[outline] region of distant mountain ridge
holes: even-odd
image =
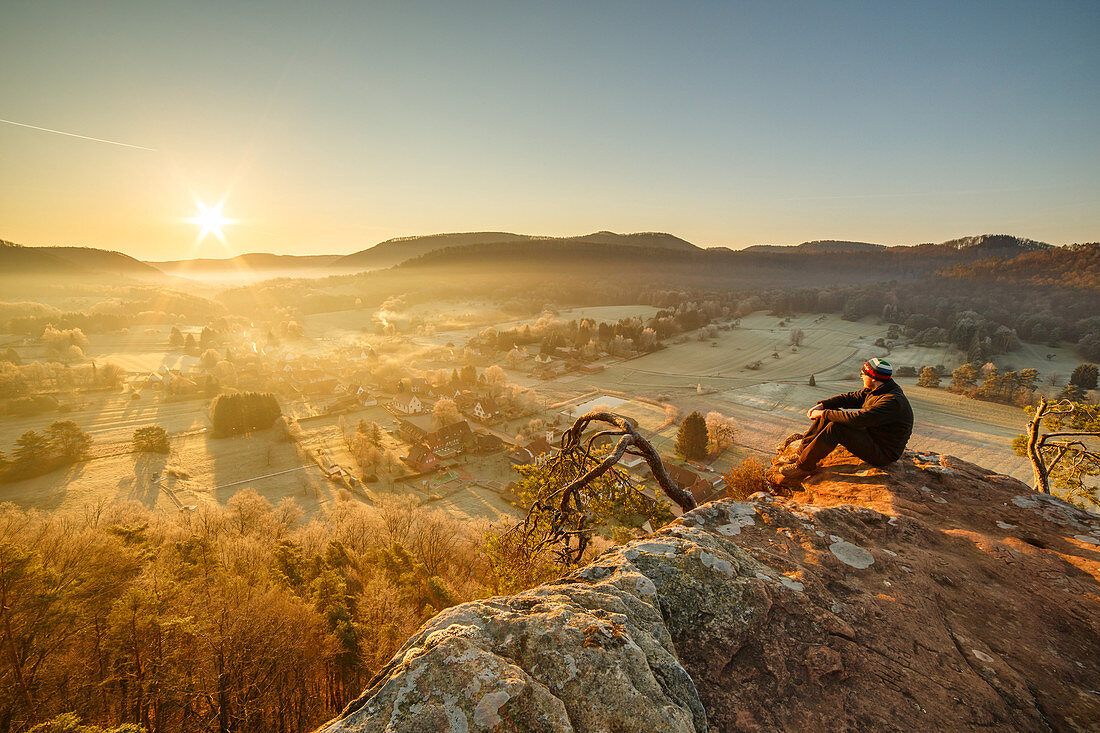
[[[373,269],[392,266],[429,253],[448,248],[502,244],[553,242],[569,242],[633,246],[685,251],[702,251],[699,247],[671,234],[655,232],[620,234],[607,231],[600,231],[592,234],[570,237],[544,237],[503,232],[480,232],[430,235],[417,237],[406,237],[388,240],[366,249],[345,256],[332,263],[333,268],[342,270],[355,269]]]
[[[960,250],[967,249],[1017,249],[1025,251],[1029,251],[1053,248],[1053,245],[1038,241],[1004,234],[984,234],[951,240],[943,243],[939,246],[955,248]]]
[[[940,243],[926,243],[914,245],[899,245],[891,247],[876,243],[836,240],[818,240],[806,242],[796,245],[755,245],[739,250],[745,252],[791,253],[814,252],[866,252],[917,247],[933,247],[956,250],[1014,250],[1021,252],[1053,248],[1053,245],[1034,240],[1005,234],[983,234],[955,239]]]
[[[750,252],[839,252],[874,251],[886,249],[885,245],[861,242],[833,240],[817,240],[791,246],[785,245],[754,245],[739,251]]]
[[[120,252],[86,247],[63,247],[59,246],[29,247],[0,239],[0,271],[3,275],[42,276],[83,275],[89,277],[121,276],[142,279],[163,279],[164,273],[158,269]]]
[[[441,234],[396,238],[348,255],[281,255],[259,252],[228,258],[142,262],[119,252],[85,247],[27,247],[0,240],[0,274],[97,278],[118,277],[141,280],[160,279],[168,276],[253,274],[255,280],[271,277],[318,277],[390,268],[399,265],[421,266],[487,263],[505,259],[516,266],[573,260],[645,260],[659,271],[663,260],[680,266],[744,270],[748,268],[787,269],[793,255],[803,268],[851,269],[907,274],[910,270],[927,272],[984,258],[1009,259],[1028,252],[1057,251],[1052,245],[1011,235],[987,234],[964,237],[937,244],[894,246],[842,240],[817,240],[790,246],[758,245],[735,251],[724,247],[701,248],[673,234],[660,232],[618,233],[603,231],[571,237],[549,237],[491,231]]]
[[[360,251],[343,256],[334,262],[333,267],[337,269],[373,269],[389,267],[431,251],[448,247],[501,242],[509,242],[529,240],[531,236],[502,232],[471,232],[402,237],[387,240]]]
[[[273,271],[288,269],[299,270],[326,267],[340,259],[343,255],[281,255],[269,253],[248,253],[228,258],[204,258],[164,261],[147,261],[148,264],[168,273],[184,276],[189,272],[205,272],[238,269]]]

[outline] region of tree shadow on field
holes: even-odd
[[[86,462],[77,462],[60,468],[48,473],[8,483],[0,484],[0,503],[11,502],[22,507],[33,507],[44,510],[54,510],[60,508],[69,497],[71,484],[80,478],[87,466]]]
[[[164,471],[169,459],[168,455],[156,453],[139,453],[133,455],[133,475],[119,480],[117,486],[117,500],[122,501],[136,500],[150,508],[154,508],[160,496],[161,490],[159,482],[166,480]]]
[[[300,454],[295,443],[279,440],[276,429],[265,429],[226,438],[213,438],[208,430],[206,434],[206,451],[212,465],[212,483],[211,496],[222,506],[236,493],[250,487],[276,504],[281,496],[286,495],[285,484],[300,476],[305,476],[307,472],[280,474],[310,462],[309,458]],[[305,497],[294,496],[299,500]]]

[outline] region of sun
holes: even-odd
[[[225,241],[221,228],[235,221],[222,215],[223,201],[213,206],[208,207],[200,201],[195,200],[199,210],[199,215],[187,221],[200,226],[199,240],[204,239],[209,234],[214,234],[221,242]]]

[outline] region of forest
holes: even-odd
[[[541,582],[559,571],[550,564],[515,560],[490,526],[460,525],[453,517],[395,500],[371,510],[347,497],[307,524],[292,499],[275,506],[248,488],[221,505],[203,505],[191,513],[164,515],[138,504],[97,503],[66,512],[44,512],[0,505],[0,620],[7,681],[0,691],[0,733],[31,728],[67,713],[103,725],[135,724],[152,733],[183,731],[299,732],[314,729],[354,697],[418,626],[442,608],[474,598],[510,592]]]

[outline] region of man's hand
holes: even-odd
[[[806,414],[810,420],[814,420],[821,416],[824,411],[820,402],[809,409]]]

